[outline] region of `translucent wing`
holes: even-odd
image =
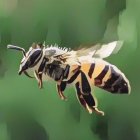
[[[92,60],[94,59],[92,58],[101,58],[101,59],[105,58],[109,56],[113,53],[117,53],[120,49],[123,43],[122,41],[116,41],[106,44],[102,45],[98,44],[97,45],[86,48],[83,48],[76,51],[74,50],[69,50],[66,48],[61,48],[57,46],[52,46],[45,48],[45,56],[48,57],[52,57],[52,59],[60,61],[63,63],[68,64],[76,64],[80,65],[81,62],[86,62]]]
[[[100,45],[100,44],[93,46],[92,46],[89,48],[84,48],[80,50],[76,51],[78,52],[76,53],[78,57],[83,56],[88,56],[86,55],[97,58],[103,58],[101,59],[108,57],[112,54],[114,54],[118,52],[122,46],[123,42],[121,41],[116,41],[106,44]]]

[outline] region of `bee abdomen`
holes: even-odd
[[[104,69],[102,71],[95,79],[95,86],[96,86],[105,90],[112,93],[123,93],[121,94],[125,93],[124,94],[130,93],[130,87],[129,82],[122,72],[118,70],[119,69],[112,65],[106,65]],[[108,73],[109,73],[107,77],[109,78],[105,78],[108,80],[104,80],[104,78],[107,74]],[[110,73],[109,71],[110,69]]]

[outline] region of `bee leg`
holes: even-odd
[[[94,111],[98,114],[104,116],[104,112],[100,110],[98,110],[98,108],[94,106],[93,108],[92,106],[93,111]]]
[[[59,95],[62,100],[66,100],[68,98],[65,97],[63,93],[66,87],[66,82],[62,81],[61,82],[57,82],[56,87]]]
[[[79,84],[79,83],[78,81],[75,85],[77,94],[77,98],[78,98],[80,104],[91,114],[92,114],[92,110],[88,105],[83,97],[83,96],[80,89]]]
[[[38,84],[40,89],[43,88],[42,75],[42,73],[39,73],[38,75],[39,79],[39,83]]]
[[[91,93],[91,88],[89,83],[87,79],[85,74],[81,71],[81,77],[80,84],[78,85],[82,86],[79,88],[82,90],[82,94],[84,99],[90,108],[98,114],[102,115],[103,117],[104,113],[105,112],[98,110],[95,99],[93,97]]]
[[[40,89],[43,88],[42,75],[43,74],[39,74],[36,70],[34,73],[34,74],[38,82],[38,85]]]
[[[37,73],[38,81],[38,85],[40,89],[43,88],[43,84],[42,79],[43,71],[45,67],[47,59],[44,57],[42,61],[42,62],[39,67],[38,72],[35,73]]]
[[[97,107],[95,100],[90,92],[89,94],[85,95],[87,94],[83,94],[83,97],[86,102],[90,108],[98,114],[102,115],[103,116],[104,116],[104,112],[99,110]]]

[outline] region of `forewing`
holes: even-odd
[[[101,59],[108,57],[112,54],[114,54],[118,52],[122,46],[123,42],[121,41],[116,41],[106,44],[100,45],[102,44],[98,44],[94,46],[92,46],[88,48],[83,48],[77,51],[77,53],[76,53],[78,57],[83,56],[89,56],[97,58],[103,58]]]
[[[109,55],[114,54],[118,52],[122,46],[123,42],[121,41],[116,41],[109,43],[101,46],[101,48],[94,53],[93,57],[101,58],[105,58],[111,56]]]

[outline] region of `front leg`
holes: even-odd
[[[38,79],[38,85],[40,89],[43,88],[43,84],[42,79],[43,71],[45,67],[46,63],[48,60],[48,59],[44,57],[41,64],[40,65],[38,71],[35,71],[35,73]]]
[[[35,70],[34,74],[36,78],[37,82],[38,80],[38,85],[40,89],[43,88],[42,76],[41,72],[40,74]]]
[[[67,99],[64,95],[63,93],[66,87],[67,83],[64,81],[59,82],[61,81],[57,82],[56,87],[59,95],[62,100],[66,100]]]

